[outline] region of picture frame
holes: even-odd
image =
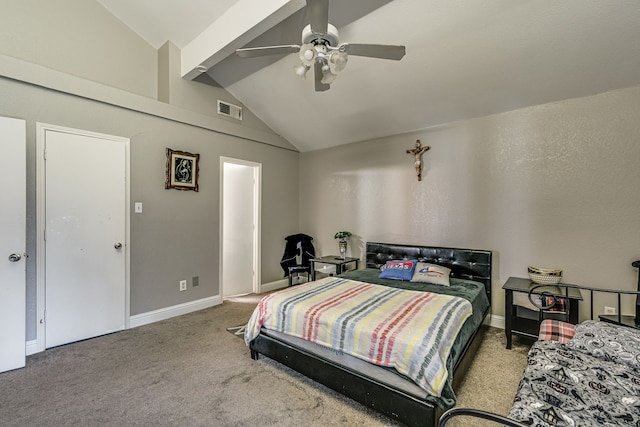
[[[199,159],[200,155],[166,148],[166,170],[165,189],[175,189],[185,191],[199,191],[198,181],[199,173]]]

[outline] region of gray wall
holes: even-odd
[[[28,0],[19,2],[3,2],[0,24],[0,115],[27,119],[27,133],[27,340],[36,339],[36,145],[35,125],[40,122],[131,138],[131,200],[144,202],[144,214],[131,214],[131,316],[219,294],[219,156],[226,156],[262,163],[262,282],[266,283],[280,279],[282,275],[279,263],[284,245],[283,237],[298,231],[299,220],[297,203],[299,166],[299,155],[292,145],[278,136],[245,108],[243,122],[216,116],[216,99],[237,103],[223,88],[180,79],[175,46],[165,45],[159,67],[159,53],[94,1],[64,0],[53,2]],[[165,147],[201,154],[199,193],[164,189]],[[178,293],[177,280],[200,276],[200,286]],[[164,102],[155,101],[159,93]]]
[[[50,90],[0,77],[0,99],[12,101],[0,103],[0,115],[27,119],[27,214],[28,218],[27,251],[30,256],[27,264],[28,340],[35,339],[36,304],[35,295],[35,266],[36,260],[35,205],[35,131],[36,121],[131,138],[131,200],[144,202],[144,214],[131,214],[131,315],[137,314],[219,294],[219,156],[226,156],[254,161],[263,164],[262,243],[262,281],[269,282],[282,278],[279,262],[283,248],[283,237],[297,231],[298,153],[290,150],[259,143],[209,130]],[[164,189],[166,147],[201,154],[199,193]],[[179,278],[189,278],[195,275],[200,275],[200,286],[180,293],[177,286]]]
[[[0,53],[110,86],[155,99],[157,88],[157,51],[95,1],[77,0],[59,0],[53,1],[31,0],[10,1],[2,0],[0,19]]]
[[[313,235],[320,254],[336,253],[335,231],[353,231],[350,253],[360,256],[367,240],[483,248],[495,251],[494,313],[503,314],[501,284],[511,275],[526,275],[527,264],[563,267],[567,282],[629,289],[635,287],[638,272],[628,264],[640,256],[640,196],[638,192],[640,147],[640,87],[530,108],[301,155],[247,111],[243,123],[212,118],[216,98],[234,103],[234,98],[219,87],[181,80],[176,73],[176,49],[169,44],[157,52],[94,1],[62,0],[52,2],[29,0],[4,3],[0,21],[0,53],[47,68],[17,66],[0,58],[0,115],[23,118],[28,122],[28,220],[27,245],[28,339],[35,338],[35,121],[131,137],[131,200],[144,202],[144,214],[131,216],[131,315],[218,294],[219,155],[263,163],[262,252],[262,283],[279,279],[283,236],[300,231]],[[201,191],[197,193],[164,190],[164,147],[201,153]],[[423,182],[417,183],[411,155],[405,153],[419,139],[432,149],[424,155]],[[94,94],[108,93],[87,80],[143,96],[113,103]],[[177,292],[176,279],[199,274],[202,285],[185,293]],[[157,97],[165,101],[144,109]],[[49,69],[64,72],[51,79]]]
[[[609,288],[635,289],[639,273],[629,263],[640,258],[640,143],[640,86],[589,97],[569,100],[450,124],[411,133],[301,154],[300,228],[315,237],[320,254],[337,253],[337,245],[332,235],[339,230],[350,230],[356,235],[351,240],[350,254],[363,256],[364,242],[371,241],[492,249],[495,257],[493,314],[504,314],[504,294],[500,288],[509,276],[527,276],[527,265],[563,268],[566,282]],[[418,183],[413,165],[413,157],[405,151],[414,147],[416,138],[432,148],[424,156],[423,181]],[[630,313],[633,300],[629,297],[625,309]],[[601,297],[597,304],[614,303]]]
[[[181,76],[181,53],[178,47],[167,41],[158,51],[158,99],[162,101],[181,108],[223,120],[233,124],[272,133],[274,132],[233,96],[221,87],[206,74],[202,74],[199,78],[193,81],[184,80]],[[240,122],[233,118],[217,115],[217,99],[243,108],[243,118]]]
[[[203,79],[205,83],[186,81],[180,77],[180,50],[168,40],[158,51],[150,45],[95,1],[77,0],[59,0],[53,1],[25,0],[21,1],[0,1],[2,12],[0,16],[0,53],[15,58],[95,82],[161,101],[191,111],[213,117],[217,116],[217,99],[241,106],[240,102],[209,78]],[[222,120],[267,132],[274,133],[249,110],[244,107],[242,123],[234,119],[218,116]]]

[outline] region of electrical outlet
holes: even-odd
[[[604,309],[604,314],[607,315],[615,315],[616,313],[616,308],[614,307],[605,306]]]
[[[180,280],[179,285],[179,290],[182,291],[186,291],[187,289],[187,280]]]
[[[199,276],[193,276],[192,279],[192,286],[195,287],[199,285]]]

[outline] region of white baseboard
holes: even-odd
[[[34,354],[39,352],[37,345],[37,340],[30,340],[32,341],[27,341],[25,347],[25,352],[27,356]]]
[[[288,286],[288,279],[286,278],[282,279],[268,283],[265,283],[261,285],[261,293],[264,293],[273,291],[279,289],[284,288]]]
[[[214,296],[196,301],[182,304],[132,316],[130,318],[130,328],[144,325],[167,319],[214,306],[222,303],[222,299],[218,296]],[[267,292],[288,286],[288,279],[279,280],[261,285],[262,292]],[[504,329],[505,325],[505,321],[504,316],[490,315],[486,323],[490,326]],[[28,356],[39,352],[37,345],[37,340],[27,341],[25,347],[27,357]]]
[[[156,322],[211,307],[222,303],[222,298],[219,296],[214,296],[194,301],[181,304],[136,315],[130,317],[129,328],[132,328]]]
[[[487,324],[490,326],[502,329],[506,328],[505,327],[505,320],[504,316],[492,315],[491,314]]]
[[[214,296],[161,309],[136,315],[130,317],[129,328],[133,328],[178,316],[214,306],[222,303],[222,298],[219,296]],[[25,342],[25,352],[27,356],[43,351],[45,348],[39,349],[37,339]]]

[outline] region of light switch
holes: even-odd
[[[143,207],[142,202],[135,202],[134,208],[134,212],[137,213],[142,213],[143,211]]]

